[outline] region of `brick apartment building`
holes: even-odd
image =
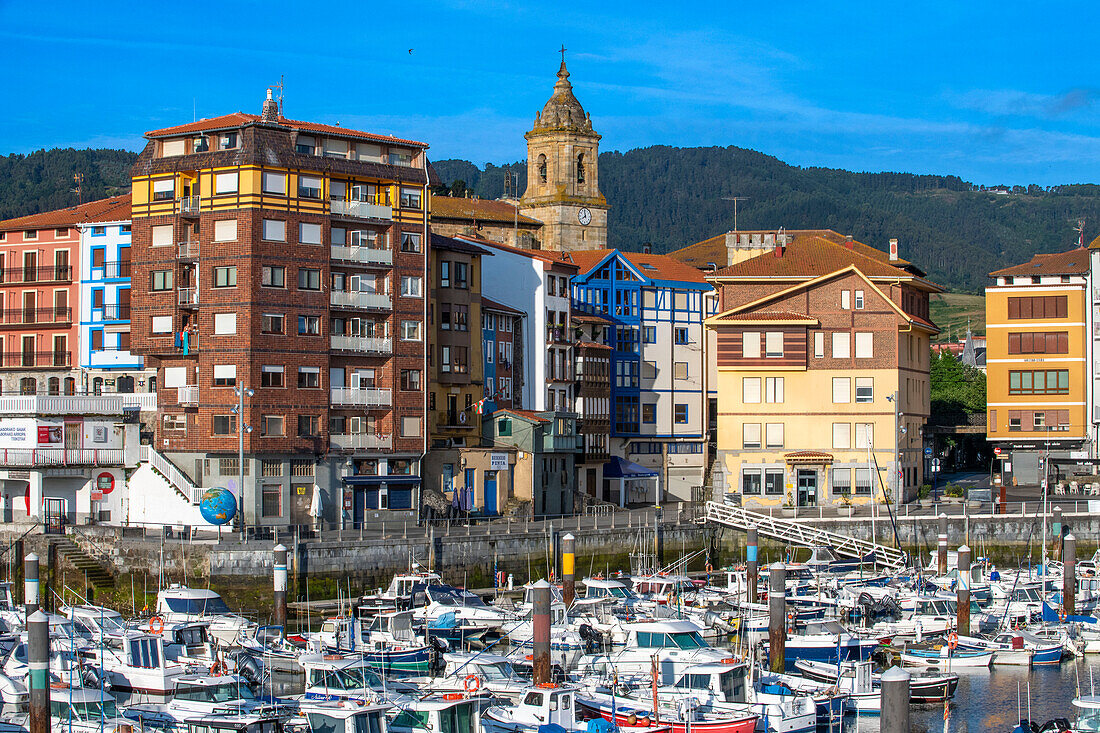
[[[415,509],[419,500],[420,463],[425,451],[425,295],[428,171],[424,143],[285,118],[269,93],[261,115],[238,113],[148,132],[148,142],[133,169],[133,272],[132,323],[134,348],[157,372],[159,411],[153,448],[163,453],[199,487],[226,486],[241,498],[246,525],[301,525],[310,523],[314,493],[320,494],[324,522],[357,522],[370,509]],[[244,467],[238,465],[238,441],[243,428]],[[236,412],[243,389],[243,426]]]

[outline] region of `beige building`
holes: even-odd
[[[540,249],[542,222],[520,213],[515,203],[503,200],[491,200],[471,198],[456,198],[432,195],[431,201],[430,223],[433,232],[449,237],[462,235],[506,244],[525,249]]]

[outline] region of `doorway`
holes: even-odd
[[[308,513],[312,502],[313,483],[293,483],[290,490],[291,499],[290,514],[290,524],[309,527],[312,519]]]
[[[800,469],[797,473],[797,506],[817,506],[817,470],[810,470]]]
[[[497,471],[485,471],[483,494],[484,512],[487,515],[497,515]]]
[[[64,500],[59,498],[44,498],[44,529],[46,534],[64,534]]]

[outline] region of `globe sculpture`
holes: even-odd
[[[213,525],[221,525],[229,523],[235,516],[237,509],[237,502],[232,492],[225,488],[216,487],[208,490],[204,493],[200,502],[200,511],[204,519]]]

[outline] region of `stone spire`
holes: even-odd
[[[590,119],[575,96],[569,78],[569,73],[563,56],[558,72],[553,94],[544,106],[541,112],[537,113],[533,129],[537,131],[549,129],[573,129],[590,132],[592,128]]]

